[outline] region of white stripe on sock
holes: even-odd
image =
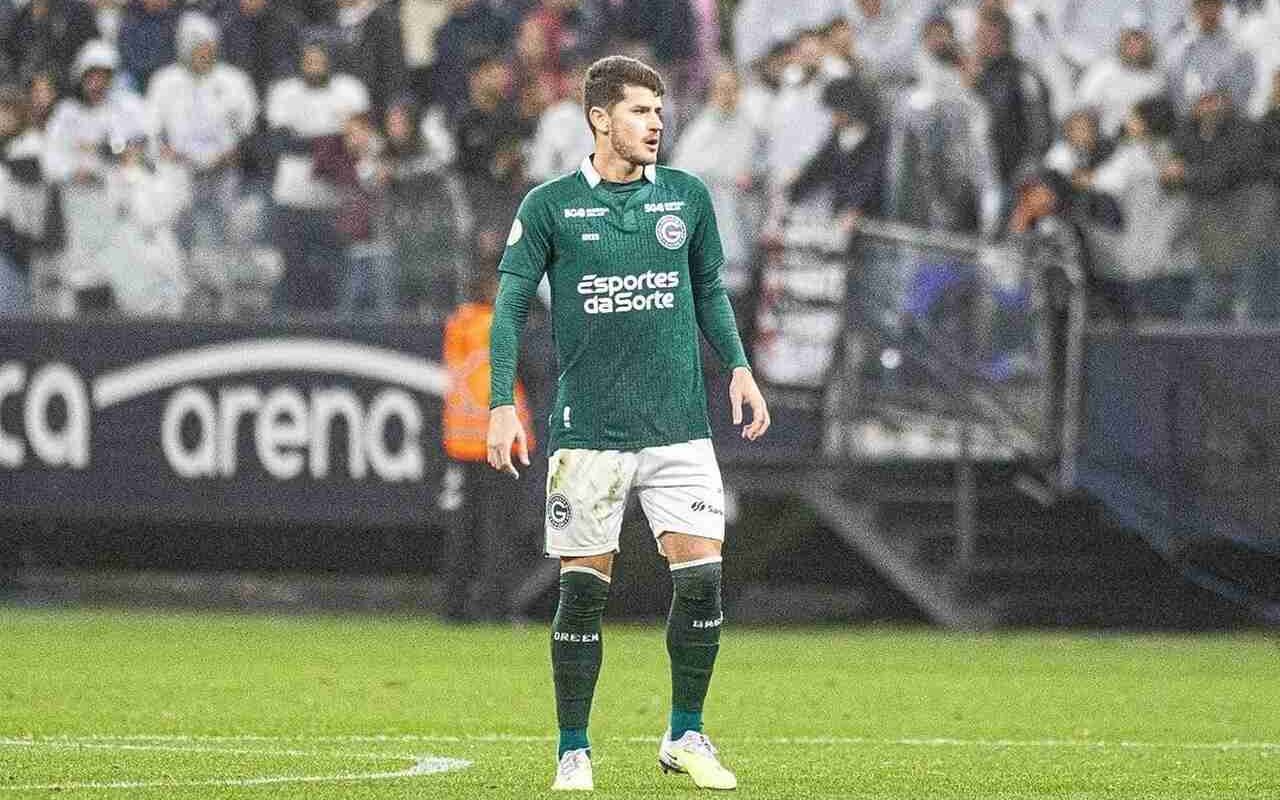
[[[670,570],[672,572],[683,569],[709,564],[719,563],[722,562],[722,557],[718,555],[676,564],[670,564]]]
[[[574,566],[561,568],[561,575],[572,572],[582,573],[591,575],[606,583],[611,583],[610,577],[590,567]]]

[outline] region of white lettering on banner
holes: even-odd
[[[316,478],[325,478],[329,475],[330,436],[334,420],[341,419],[347,432],[348,474],[354,479],[363,479],[367,473],[367,462],[363,445],[363,411],[359,399],[351,392],[338,388],[330,388],[313,392],[311,421],[312,427],[312,446],[310,450],[310,474]]]
[[[365,429],[365,443],[370,463],[375,473],[387,481],[408,481],[421,479],[424,467],[422,452],[418,444],[422,430],[422,417],[418,406],[406,392],[392,389],[381,392],[373,399]],[[398,419],[403,427],[403,444],[398,452],[387,449],[386,436],[387,425],[393,419]]]
[[[214,434],[217,428],[216,421],[217,410],[211,397],[204,390],[189,386],[178,390],[173,394],[163,410],[161,426],[161,441],[164,454],[172,469],[181,477],[191,479],[213,476],[216,472],[216,445]],[[194,447],[188,448],[183,445],[181,431],[183,422],[194,415],[199,435]]]
[[[84,469],[89,465],[92,436],[91,414],[151,393],[170,391],[162,406],[159,430],[162,455],[175,474],[186,479],[231,478],[239,472],[242,434],[248,437],[261,468],[278,480],[329,478],[332,458],[345,454],[345,475],[359,481],[372,474],[385,482],[421,481],[426,467],[422,440],[426,417],[411,391],[443,397],[448,385],[447,372],[436,363],[377,346],[314,338],[287,338],[228,342],[164,354],[94,377],[91,384],[70,366],[56,362],[32,367],[17,361],[0,363],[0,406],[21,405],[20,423],[0,424],[0,469],[21,469],[33,460],[46,467]],[[309,391],[288,385],[273,386],[261,376],[274,372],[346,375],[384,384],[365,405],[358,393],[343,386],[323,386]],[[195,382],[223,380],[238,373],[264,383],[207,387]]]
[[[235,476],[239,465],[238,444],[242,419],[252,419],[255,454],[265,470],[279,480],[299,478],[306,468],[311,478],[328,477],[332,421],[341,417],[347,428],[347,473],[354,479],[364,478],[369,466],[380,479],[390,482],[421,480],[424,472],[424,458],[420,443],[424,418],[414,398],[400,389],[386,389],[375,395],[366,415],[357,396],[345,389],[329,388],[313,391],[309,401],[296,387],[276,387],[264,395],[254,386],[234,386],[223,389],[216,400],[206,390],[188,385],[176,391],[164,406],[161,425],[162,449],[168,462],[177,475],[190,479]],[[183,442],[183,426],[194,421],[194,442]],[[387,440],[392,424],[399,424],[399,445],[393,445]]]
[[[26,380],[26,369],[24,365],[16,363],[5,363],[0,369],[0,408],[2,408],[6,398],[17,394],[24,388]],[[23,440],[9,435],[0,424],[0,466],[11,468],[21,467],[24,461],[25,449]]]
[[[90,458],[90,411],[87,388],[81,377],[66,364],[50,363],[36,369],[28,384],[26,366],[9,361],[0,367],[0,405],[7,397],[20,395],[25,390],[22,416],[25,441],[0,428],[0,466],[17,469],[25,465],[25,448],[29,448],[39,462],[48,467],[87,468]],[[50,417],[55,401],[61,401],[61,426],[55,428]]]
[[[594,274],[584,275],[577,285],[577,292],[586,298],[583,304],[584,311],[588,314],[603,314],[667,309],[674,308],[675,296],[671,289],[678,287],[680,275],[677,271],[656,272],[647,271],[640,274],[601,276]]]
[[[310,411],[301,393],[289,386],[272,391],[268,394],[256,421],[255,434],[259,457],[265,469],[274,477],[284,480],[295,478],[303,472],[304,457],[297,449],[306,447],[310,439],[309,424]]]

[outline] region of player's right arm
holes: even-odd
[[[490,466],[518,478],[519,474],[512,460],[513,445],[523,465],[529,465],[527,434],[519,420],[514,401],[515,374],[520,339],[538,285],[552,256],[552,221],[536,189],[526,196],[513,223],[499,268],[500,278],[490,335],[490,415],[487,436],[487,460]]]

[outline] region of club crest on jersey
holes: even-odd
[[[572,518],[572,510],[568,498],[563,494],[557,492],[549,496],[547,500],[547,520],[552,527],[558,530],[562,530],[568,526]]]
[[[655,231],[658,242],[665,248],[671,250],[679,249],[684,243],[687,237],[687,229],[684,221],[679,217],[668,213],[658,220]]]

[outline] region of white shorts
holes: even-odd
[[[547,555],[577,557],[607,554],[619,551],[619,536],[630,490],[637,489],[643,510],[662,553],[660,535],[671,532],[724,541],[723,484],[710,439],[701,439],[677,444],[647,448],[634,452],[608,450],[560,449],[551,455],[548,472],[545,527]]]

